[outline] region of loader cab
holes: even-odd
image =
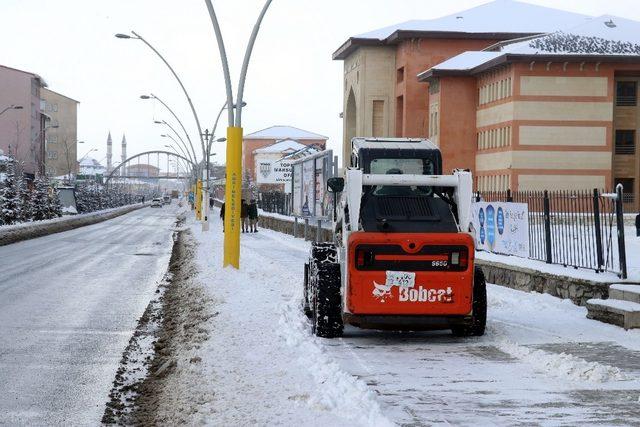
[[[427,232],[440,233],[454,233],[458,231],[451,199],[439,188],[412,186],[363,186],[363,192],[360,213],[360,221],[365,232],[382,232],[423,233]],[[438,147],[428,140],[419,139],[363,138],[355,138],[352,143],[351,167],[362,170],[363,174],[381,175],[385,174],[400,175],[442,175],[442,157]]]

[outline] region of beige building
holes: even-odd
[[[46,88],[42,88],[41,95],[44,105],[44,111],[46,115],[50,117],[46,134],[45,147],[45,159],[46,173],[51,176],[75,175],[78,170],[77,158],[78,154],[77,139],[77,106],[80,102]]]

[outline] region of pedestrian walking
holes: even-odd
[[[225,211],[225,203],[223,202],[221,206],[220,213],[220,217],[222,221],[223,225],[223,234],[225,230],[224,229]]]
[[[212,209],[214,206],[214,201],[213,197],[209,197],[209,207]]]
[[[241,199],[241,215],[242,233],[243,233],[247,232],[248,228],[248,206],[245,199]]]
[[[636,216],[635,220],[636,232],[636,236],[639,237],[640,237],[640,213]]]
[[[258,209],[257,204],[255,199],[252,199],[248,207],[249,228],[249,232],[257,232],[258,214]]]

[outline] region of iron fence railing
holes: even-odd
[[[260,192],[258,203],[259,208],[266,212],[275,213],[286,215],[290,215],[292,211],[292,207],[291,194],[288,194],[276,191],[269,192]]]
[[[529,217],[529,240],[530,258],[560,265],[591,269],[598,272],[611,271],[626,279],[626,259],[624,237],[623,206],[624,198],[622,187],[618,186],[615,193],[604,193],[598,190],[588,191],[522,191],[480,192],[476,193],[476,200],[524,203],[528,205]]]

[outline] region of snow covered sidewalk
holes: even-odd
[[[311,336],[307,319],[300,312],[302,269],[309,243],[269,230],[242,235],[241,271],[221,268],[222,237],[220,222],[215,220],[209,233],[201,233],[199,224],[189,218],[189,228],[198,244],[196,262],[199,273],[193,277],[207,290],[204,304],[211,314],[201,326],[209,339],[182,352],[175,374],[176,391],[190,407],[181,409],[181,419],[189,424],[228,425],[488,425],[537,424],[541,425],[640,424],[640,331],[628,331],[584,318],[586,309],[548,295],[532,294],[489,285],[489,328],[484,338],[458,339],[445,332],[400,333],[359,330],[348,326],[343,339],[323,340]]]

